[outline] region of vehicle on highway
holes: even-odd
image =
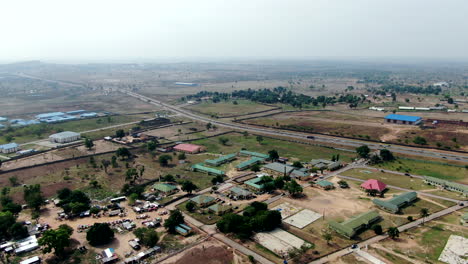
[[[307,136],[308,139],[315,139],[315,137],[313,136]]]

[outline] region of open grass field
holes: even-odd
[[[227,154],[237,152],[243,148],[251,151],[255,151],[267,154],[269,150],[274,149],[278,151],[280,156],[301,160],[299,161],[309,161],[312,159],[323,158],[328,159],[332,157],[332,155],[340,154],[340,158],[342,161],[349,162],[355,157],[355,153],[348,152],[317,146],[297,143],[276,139],[268,138],[264,137],[261,144],[256,141],[256,136],[252,135],[244,136],[237,133],[234,133],[221,136],[228,139],[228,142],[225,146],[219,143],[219,137],[212,138],[193,141],[192,143],[202,145],[206,147],[208,152],[220,154]]]
[[[221,216],[208,212],[208,208],[198,208],[193,211],[194,212],[189,212],[185,207],[188,202],[189,201],[182,203],[177,206],[178,209],[188,214],[197,220],[205,224],[209,225],[214,224],[221,219]]]
[[[274,107],[269,106],[262,104],[257,103],[247,100],[231,100],[229,101],[224,101],[217,103],[208,102],[204,102],[186,107],[188,109],[211,116],[215,116],[220,117],[236,115],[245,115],[256,112],[274,109]],[[233,103],[237,101],[237,104]]]
[[[391,170],[395,171],[406,172],[417,175],[425,176],[429,176],[452,181],[468,184],[468,169],[463,166],[459,165],[454,165],[446,164],[439,162],[431,162],[419,160],[399,158],[391,162],[387,162],[375,165],[375,167],[380,168]]]
[[[400,235],[400,238],[396,240],[387,239],[379,244],[384,247],[395,252],[406,256],[413,259],[427,263],[439,263],[438,258],[444,247],[450,235],[454,234],[464,236],[468,236],[468,230],[453,227],[437,223],[432,223],[430,222],[418,228],[412,229]]]

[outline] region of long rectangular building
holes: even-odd
[[[398,213],[402,207],[406,206],[413,202],[417,199],[417,193],[415,192],[409,192],[398,195],[395,195],[394,197],[389,200],[373,199],[373,203],[379,207],[387,211],[394,213]]]
[[[384,118],[387,123],[402,124],[414,125],[418,125],[422,120],[422,118],[417,116],[413,116],[394,114],[390,114],[384,117]]]
[[[464,196],[468,196],[468,186],[466,185],[453,182],[433,177],[425,176],[424,177],[424,182],[428,184],[440,187],[450,191],[461,192]]]
[[[253,157],[252,158],[237,165],[236,168],[238,170],[243,170],[247,169],[256,164],[259,164],[263,162],[264,160],[263,158]]]
[[[223,171],[208,167],[207,167],[202,164],[196,164],[192,166],[192,170],[195,171],[203,172],[211,175],[222,176],[226,175],[225,174],[225,172]]]
[[[238,153],[242,156],[246,156],[257,157],[265,159],[269,159],[269,155],[261,153],[248,151],[246,150],[242,150]]]
[[[352,217],[344,222],[340,223],[333,221],[329,222],[330,227],[340,234],[348,238],[352,238],[359,232],[370,227],[374,223],[381,219],[380,215],[377,211],[373,210],[373,211],[366,212]]]
[[[236,159],[237,157],[237,153],[232,153],[234,154],[230,154],[222,156],[216,159],[209,159],[205,160],[205,163],[212,166],[218,166]]]

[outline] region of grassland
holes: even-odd
[[[208,209],[204,208],[196,208],[193,212],[189,212],[185,207],[188,202],[184,202],[177,206],[178,209],[188,214],[192,217],[201,222],[209,225],[214,224],[220,220],[222,216],[219,216],[213,213],[208,212]]]
[[[202,145],[206,147],[208,152],[226,154],[237,152],[242,149],[246,149],[250,151],[255,151],[265,153],[265,154],[270,150],[274,149],[278,151],[280,156],[282,156],[297,159],[303,161],[310,161],[311,159],[322,158],[330,159],[333,155],[340,154],[340,160],[348,162],[352,160],[355,156],[355,154],[351,152],[347,152],[324,147],[290,142],[282,140],[263,137],[261,144],[256,141],[256,136],[252,135],[245,136],[235,133],[225,135],[219,136],[229,139],[228,143],[225,145],[219,144],[219,137],[212,138],[192,141],[192,143]]]
[[[245,115],[256,112],[275,109],[273,107],[266,105],[253,102],[249,100],[230,100],[228,101],[224,101],[217,103],[208,102],[204,102],[186,107],[188,109],[192,110],[211,116],[215,116],[220,117],[236,115]],[[234,101],[238,103],[234,105]]]
[[[468,169],[464,167],[460,166],[453,165],[440,163],[436,162],[428,162],[420,160],[398,158],[397,160],[390,162],[385,162],[374,166],[380,168],[396,171],[405,172],[411,173],[417,175],[434,177],[446,180],[454,181],[467,184],[468,182]]]

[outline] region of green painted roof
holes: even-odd
[[[236,167],[237,169],[241,169],[244,168],[249,167],[254,164],[256,164],[263,161],[265,159],[257,157],[252,157],[252,158],[237,165]]]
[[[333,186],[335,185],[331,182],[324,180],[320,180],[322,181],[318,181],[316,184],[323,187],[332,186]]]
[[[169,192],[178,189],[176,186],[170,184],[164,183],[156,183],[158,184],[154,184],[153,187],[156,190],[158,190],[162,192]]]
[[[262,189],[264,188],[264,184],[257,184],[262,181],[262,178],[261,177],[257,177],[255,178],[254,178],[243,183],[245,183],[245,184],[255,188],[258,189]]]
[[[349,237],[352,237],[358,231],[360,227],[364,225],[368,225],[372,222],[376,220],[376,219],[381,217],[378,212],[374,210],[371,211],[367,212],[352,217],[345,221],[341,223],[338,223],[334,221],[329,222],[330,226],[339,232]]]
[[[260,158],[269,159],[269,155],[261,153],[248,151],[246,150],[241,150],[240,153],[241,154],[245,155],[258,157]]]
[[[225,172],[223,171],[208,167],[205,166],[201,164],[196,164],[192,166],[192,169],[199,171],[210,173],[217,175],[225,175]]]
[[[194,197],[190,199],[191,201],[195,202],[195,203],[200,205],[201,204],[206,204],[211,202],[215,200],[215,198],[210,196],[203,195],[199,195],[199,196]]]
[[[222,156],[216,159],[209,159],[205,160],[205,163],[212,165],[216,165],[225,163],[230,161],[231,160],[236,158],[237,154],[238,153],[232,153],[234,154],[230,154],[223,156]]]
[[[220,213],[228,211],[232,208],[231,207],[227,205],[215,204],[210,206],[209,205],[208,209],[214,211],[216,213]]]
[[[393,212],[398,212],[401,206],[405,204],[405,203],[409,203],[413,201],[417,198],[417,193],[415,192],[409,192],[398,195],[395,195],[394,197],[389,200],[385,200],[375,199],[374,198],[373,203],[379,206],[381,206]]]
[[[424,177],[425,180],[449,187],[457,189],[466,194],[468,194],[468,186],[466,185],[453,182],[437,178],[433,177],[425,176]]]

